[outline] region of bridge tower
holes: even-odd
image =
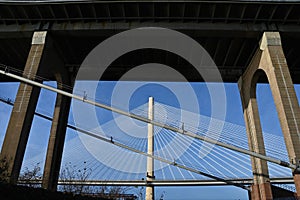
[[[279,32],[265,32],[262,37],[258,48],[251,62],[239,80],[239,85],[243,108],[244,116],[248,138],[249,146],[250,150],[254,151],[261,154],[265,154],[264,142],[256,97],[256,85],[261,75],[265,74],[268,79],[272,93],[278,115],[290,162],[296,165],[299,165],[300,153],[300,111],[298,102],[289,70],[283,51]],[[272,194],[267,162],[256,158],[252,158],[252,165],[254,178],[254,182],[251,193],[252,199],[272,199]],[[297,196],[300,196],[300,174],[297,172],[293,172],[294,180],[297,192]]]
[[[147,153],[150,155],[153,155],[154,147],[154,128],[153,124],[149,123],[148,124],[148,149]],[[147,157],[147,175],[146,180],[150,182],[154,180],[155,179],[154,172],[154,159],[151,157]],[[148,116],[149,120],[153,120],[154,118],[154,99],[153,97],[149,97],[148,106]],[[154,200],[154,186],[150,185],[149,184],[146,188],[146,200]]]

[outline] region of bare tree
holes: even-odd
[[[86,162],[85,161],[83,167],[78,167],[70,162],[69,162],[61,169],[60,178],[60,179],[63,183],[64,184],[60,186],[60,191],[68,193],[86,195],[100,197],[107,199],[119,199],[123,196],[126,196],[128,191],[132,189],[131,187],[113,186],[89,186],[81,184],[73,184],[71,183],[75,181],[84,183],[85,182],[89,179],[92,173],[92,170],[86,166]]]
[[[118,186],[101,186],[96,190],[94,192],[94,196],[100,197],[108,199],[119,199],[124,196],[129,195],[131,195],[126,193],[132,189],[131,187],[124,186],[126,187]]]
[[[157,199],[159,200],[163,200],[166,193],[164,190],[160,195],[161,196]]]
[[[136,193],[138,197],[139,200],[144,200],[145,198],[145,187],[137,187],[137,189]]]
[[[27,167],[25,168],[23,172],[22,171],[19,177],[19,181],[23,184],[30,187],[41,187],[40,183],[39,182],[41,181],[42,177],[40,163],[38,163],[31,169],[30,169]]]
[[[64,192],[76,194],[90,193],[92,190],[90,186],[78,185],[72,184],[71,185],[72,181],[77,181],[82,182],[87,181],[87,180],[91,174],[92,170],[91,169],[86,167],[86,162],[84,162],[84,164],[83,168],[79,168],[75,165],[72,165],[71,162],[69,162],[63,167],[60,174],[60,178],[62,182],[64,182],[66,183],[61,186],[61,190]]]

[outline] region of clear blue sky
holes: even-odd
[[[175,200],[180,199],[247,199],[247,192],[238,188],[230,186],[224,187],[170,187],[156,188],[157,197],[165,190],[165,199]],[[270,89],[268,85],[258,85],[258,98],[259,108],[263,131],[277,135],[282,135],[276,112]],[[163,87],[158,83],[149,83],[139,88],[132,96],[130,100],[130,109],[134,108],[147,102],[149,96],[153,96],[156,101],[177,107],[180,106],[176,97],[169,89]],[[44,158],[51,124],[47,121],[35,116],[31,131],[28,146],[24,160],[40,155]],[[241,125],[244,125],[240,97],[238,91],[237,84],[226,84],[227,106],[226,121]],[[196,92],[199,103],[200,114],[210,116],[210,101],[208,97],[207,89],[203,83],[192,83],[192,87]],[[56,94],[48,91],[42,90],[38,105],[38,110],[52,114],[53,112]],[[0,145],[2,146],[3,139],[11,111],[11,107],[0,102],[0,127],[2,127],[0,131]],[[14,99],[17,91],[18,84],[14,83],[0,83],[0,96],[3,97]],[[109,101],[108,97],[112,96],[112,90],[117,83],[113,82],[102,83],[101,91],[96,96],[105,102]],[[103,123],[112,119],[111,112],[104,111],[98,114]],[[69,141],[78,136],[70,131],[68,131],[66,141]],[[300,92],[300,86],[296,84],[295,88],[299,100]],[[182,87],[181,83],[171,83],[178,87]],[[132,84],[125,81],[124,86]]]

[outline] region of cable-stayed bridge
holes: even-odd
[[[127,117],[119,114],[114,120],[109,121],[90,131],[88,125],[81,127],[74,125],[74,122],[69,122],[68,126],[70,129],[77,130],[78,137],[76,137],[65,144],[63,164],[71,163],[79,168],[86,168],[91,169],[91,175],[88,180],[83,181],[77,180],[69,184],[76,184],[99,185],[103,184],[120,185],[148,185],[145,181],[145,171],[147,163],[146,159],[147,155],[139,154],[141,152],[146,152],[147,144],[147,132],[146,123],[142,123],[137,120],[134,122],[140,126],[138,130],[128,122]],[[165,160],[173,161],[175,165],[169,165],[159,160],[154,161],[156,178],[152,185],[217,185],[222,184],[222,181],[214,180],[209,177],[197,174],[185,169],[178,168],[178,165],[186,166],[190,169],[195,169],[218,178],[226,183],[240,185],[247,185],[252,183],[251,179],[252,173],[250,157],[244,154],[211,144],[183,135],[178,135],[174,131],[166,130],[160,127],[155,127],[154,146],[154,155]],[[163,123],[169,126],[176,127],[212,138],[226,144],[233,145],[243,149],[248,149],[248,142],[246,138],[246,131],[245,127],[187,111],[161,103],[155,102],[154,107],[154,119],[158,122]],[[283,137],[277,136],[273,134],[263,133],[266,140],[266,155],[283,161],[288,162],[288,156],[286,151]],[[273,163],[269,163],[270,179],[275,183],[287,183],[291,182],[291,170],[285,167],[279,166]],[[148,113],[148,104],[144,104],[130,111],[131,114],[140,116],[146,118]],[[43,155],[40,154],[29,160],[25,160],[23,165],[29,168],[38,162],[43,162]],[[36,115],[45,119],[52,120],[51,114],[41,110],[37,110]],[[136,150],[140,152],[131,152],[130,149],[115,147],[114,143],[119,143]],[[14,101],[10,98],[1,97],[1,101],[10,105],[14,105]],[[219,135],[217,126],[221,127],[222,131]],[[106,140],[100,140],[96,137],[109,138]],[[215,126],[211,128],[211,123]],[[199,122],[195,125],[194,121]]]
[[[242,178],[247,179],[251,179],[252,173],[250,158],[249,156],[217,146],[204,145],[202,141],[190,139],[185,136],[179,136],[170,131],[161,129],[155,135],[156,155],[178,163],[187,165],[213,175],[216,175],[225,179],[237,179]],[[95,165],[95,161],[99,165],[93,173],[92,180],[141,180],[145,177],[146,161],[146,157],[134,153],[127,155],[127,151],[116,147],[108,148],[111,144],[100,141],[96,141],[87,146],[79,139],[82,137],[92,137],[79,132],[82,136],[77,137],[66,143],[64,151],[64,163],[71,161],[77,166],[84,165],[83,160],[88,163],[87,167]],[[147,138],[130,136],[117,128],[114,119],[102,125],[101,129],[111,134],[106,135],[108,138],[113,135],[113,140],[117,141],[139,150],[146,152],[147,142]],[[208,180],[206,177],[200,176],[157,161],[155,164],[157,165],[156,178],[163,180]],[[246,131],[245,127],[227,122],[224,122],[224,127],[220,139],[221,141],[247,149],[248,145],[246,137]],[[288,161],[287,153],[285,150],[283,137],[268,133],[264,133],[266,140],[266,149],[267,155],[281,160]],[[290,169],[271,164],[269,167],[271,178],[290,178]],[[200,121],[200,130],[208,129],[208,125],[211,120],[219,120],[210,118],[206,116],[199,115]],[[180,109],[159,103],[155,103],[155,108],[163,107],[172,114],[179,113]],[[145,104],[131,111],[134,113],[147,112],[147,104]],[[37,157],[26,161],[28,167],[42,158]],[[101,160],[109,166],[112,164],[120,170],[110,169],[104,166]],[[180,121],[170,121],[174,119],[168,117],[169,123],[177,123],[177,125],[181,125]],[[104,135],[99,129],[94,131],[95,134]],[[163,118],[160,114],[156,112],[155,119]],[[158,151],[163,148],[167,148],[163,151]],[[100,156],[99,160],[97,160],[96,156]],[[44,112],[38,110],[39,114]],[[144,135],[147,133],[138,133]],[[192,116],[197,114],[191,113]],[[117,117],[123,118],[121,115]],[[92,152],[89,152],[90,148]]]
[[[252,172],[250,158],[249,156],[217,146],[212,146],[198,140],[194,140],[185,136],[177,135],[171,131],[160,129],[155,133],[155,143],[156,151],[155,155],[179,163],[228,180],[235,180],[247,184],[251,183]],[[95,184],[103,182],[115,182],[121,184],[123,180],[125,185],[132,181],[141,186],[145,177],[146,161],[146,156],[140,156],[136,153],[131,153],[123,149],[116,147],[106,148],[114,145],[101,141],[97,141],[97,138],[91,138],[96,141],[86,146],[81,139],[83,137],[90,137],[81,132],[84,128],[78,126],[78,130],[79,137],[76,137],[65,144],[63,160],[63,166],[70,162],[80,169],[87,168],[91,169],[92,173],[89,180]],[[198,129],[203,132],[207,132],[210,121],[225,123],[219,138],[222,142],[235,145],[247,149],[248,145],[246,137],[246,130],[244,126],[239,125],[228,122],[220,122],[220,120],[197,114],[189,111],[185,111],[191,120],[199,117],[200,121]],[[156,176],[156,181],[163,183],[172,185],[171,181],[183,181],[178,184],[186,185],[201,184],[214,184],[214,182],[206,177],[157,161],[154,165],[157,165]],[[106,136],[109,138],[112,134],[114,140],[139,150],[146,152],[147,140],[146,133],[133,133],[137,131],[132,130],[131,134],[139,134],[139,137],[135,137],[124,132],[118,128],[113,119],[101,125],[102,133],[99,129],[92,132],[103,137],[103,130],[111,134]],[[263,132],[266,139],[266,149],[267,155],[281,160],[288,161],[288,157],[286,151],[283,137]],[[156,102],[154,107],[157,108],[155,113],[155,119],[159,121],[167,120],[167,124],[181,126],[182,122],[178,118],[181,114],[182,110],[171,106]],[[273,164],[269,164],[270,176],[276,182],[289,182],[292,178],[290,169]],[[36,163],[43,163],[44,157],[42,153],[28,160],[25,160],[23,166],[29,169],[35,166]],[[144,104],[132,110],[131,113],[146,115],[148,104]],[[43,118],[51,120],[51,114],[43,110],[38,109],[36,115]],[[2,97],[0,101],[13,105],[14,100]],[[121,114],[116,120],[121,120],[121,124],[126,125],[127,122]],[[76,131],[76,126],[69,121],[69,128]],[[186,128],[192,130],[193,128],[188,126],[188,119],[185,119]],[[164,110],[164,114],[160,113],[158,110]],[[112,163],[117,169],[111,168]],[[131,131],[129,126],[126,131]],[[215,181],[217,185],[222,183]],[[178,147],[183,148],[178,151]],[[163,152],[160,150],[166,148]],[[148,131],[144,128],[144,132]]]

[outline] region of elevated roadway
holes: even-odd
[[[33,31],[40,30],[48,30],[53,41],[55,49],[60,55],[68,71],[75,74],[80,65],[89,52],[98,44],[107,38],[122,31],[139,27],[161,27],[174,29],[188,35],[200,43],[208,52],[214,60],[220,71],[225,82],[236,82],[249,63],[264,31],[280,31],[284,50],[294,83],[300,83],[300,50],[299,46],[300,42],[300,1],[294,1],[127,1],[14,1],[10,1],[0,1],[0,62],[4,64],[22,69],[25,64],[29,50]],[[200,77],[186,60],[169,52],[150,49],[143,49],[134,51],[126,54],[114,61],[103,77],[104,80],[117,80],[129,70],[138,65],[150,62],[162,63],[172,67],[182,73],[190,81],[202,81]],[[50,75],[44,72],[43,76],[53,79]],[[1,81],[8,81],[8,78],[1,77]],[[143,80],[144,76],[138,79]]]

